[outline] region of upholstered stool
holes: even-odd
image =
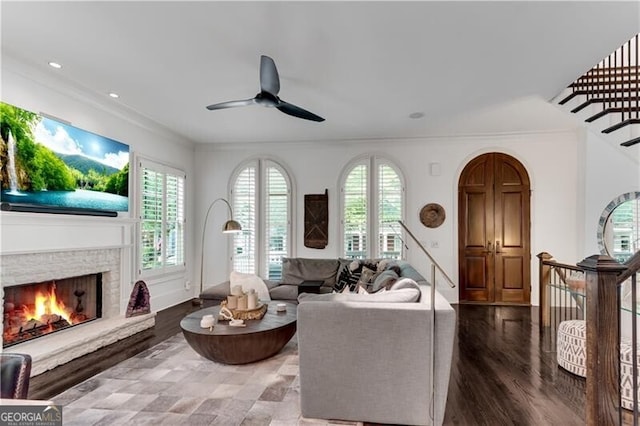
[[[582,320],[561,321],[558,328],[557,343],[557,361],[559,366],[572,373],[582,377],[586,377],[586,323]],[[621,394],[621,403],[622,407],[629,410],[633,409],[632,389],[633,385],[632,378],[632,346],[630,341],[622,341],[620,345],[620,364]],[[640,347],[637,356],[636,363],[640,369]],[[638,391],[637,398],[640,402],[640,388]]]
[[[558,327],[557,340],[557,361],[559,366],[572,373],[582,377],[586,377],[586,324],[584,320],[568,320],[560,323]]]
[[[620,360],[621,364],[620,366],[621,388],[621,406],[629,410],[633,410],[632,388],[633,384],[632,379],[632,346],[630,341],[622,341],[620,345]],[[637,354],[636,365],[640,366],[640,348],[638,348]],[[637,399],[640,403],[640,388],[637,394]]]

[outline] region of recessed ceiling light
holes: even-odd
[[[119,96],[118,94],[114,92],[110,92],[109,95],[111,97],[116,99],[120,97]]]
[[[426,115],[422,112],[414,112],[409,115],[410,118],[415,119],[423,118]]]
[[[50,67],[57,69],[61,69],[62,67],[62,65],[56,62],[52,61],[51,61],[49,62],[48,63]]]

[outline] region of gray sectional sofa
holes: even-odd
[[[263,280],[269,289],[271,299],[296,302],[301,291],[300,286],[306,281],[322,281],[323,285],[319,289],[319,293],[331,293],[338,281],[341,269],[346,267],[353,261],[348,259],[287,258],[286,258],[283,261],[283,270],[282,279],[278,281]],[[226,281],[206,289],[199,295],[205,307],[217,305],[230,294],[230,282]],[[426,280],[406,261],[393,260],[399,269],[399,278],[406,277],[411,278],[421,284],[426,284]],[[378,260],[365,260],[364,263],[372,263]]]
[[[301,298],[297,311],[298,343],[299,349],[301,413],[306,418],[315,418],[409,425],[441,425],[443,421],[449,382],[456,319],[455,310],[437,291],[435,297],[435,320],[433,341],[431,335],[432,313],[430,303],[430,286],[423,280],[419,285],[421,296],[417,303],[409,303],[387,298],[398,292],[393,289],[381,294],[341,294],[311,295]],[[435,392],[433,407],[431,401],[431,381],[433,377]]]
[[[441,294],[435,291],[435,316],[431,304],[431,286],[408,262],[396,261],[394,267],[401,279],[384,291],[370,294],[332,293],[343,269],[350,261],[335,259],[305,259],[295,258],[284,262],[282,283],[268,283],[272,299],[297,300],[297,333],[300,369],[300,404],[303,417],[335,420],[412,425],[442,425],[448,390],[456,320],[455,311]],[[300,285],[304,280],[323,281],[318,294],[298,294]],[[214,294],[221,300],[229,293],[229,283],[222,283],[214,291],[208,290],[209,303],[215,303]],[[432,384],[435,391],[432,400]]]

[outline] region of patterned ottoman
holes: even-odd
[[[584,320],[571,320],[561,322],[558,327],[557,344],[557,361],[559,366],[572,373],[582,377],[586,377],[586,324]],[[632,346],[630,341],[622,341],[620,345],[620,355],[621,403],[622,407],[629,410],[633,410],[632,387],[633,389],[632,374]],[[640,370],[640,348],[638,348],[637,358],[636,363]],[[640,404],[640,389],[638,389],[637,398]],[[640,385],[640,377],[638,381]]]
[[[620,345],[620,357],[621,367],[620,371],[621,381],[621,405],[628,410],[633,410],[632,389],[633,385],[632,378],[632,346],[630,341],[622,341]],[[636,365],[640,366],[640,348],[638,348],[637,353]],[[638,389],[637,398],[640,404],[640,389]],[[640,377],[637,382],[640,386]]]
[[[582,377],[586,377],[586,324],[584,320],[569,320],[560,322],[557,335],[557,361],[559,366],[572,373]]]

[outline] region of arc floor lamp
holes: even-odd
[[[237,233],[241,232],[242,230],[240,223],[233,219],[233,212],[230,204],[225,198],[216,198],[209,206],[207,210],[204,222],[202,237],[201,254],[200,288],[200,295],[203,291],[204,285],[204,279],[203,275],[204,267],[205,242],[207,226],[210,213],[214,205],[219,201],[224,202],[228,208],[228,220],[223,224],[222,232],[226,234]]]

